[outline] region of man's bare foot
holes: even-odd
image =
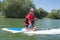
[[[33,29],[33,31],[36,31],[37,30],[35,26]]]

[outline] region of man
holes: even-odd
[[[35,9],[31,8],[29,13],[25,16],[25,19],[24,24],[26,29],[29,30],[34,30],[35,32],[36,28],[35,24],[37,20],[37,19],[34,14],[34,10]]]

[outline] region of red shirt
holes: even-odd
[[[29,13],[24,17],[28,19],[29,22],[29,20],[32,21],[32,19],[36,18],[35,17],[34,14],[31,14]],[[28,22],[24,21],[24,24],[28,24],[26,23],[30,24]]]

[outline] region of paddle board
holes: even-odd
[[[7,31],[13,33],[20,33],[31,34],[60,34],[60,29],[55,29],[43,30],[31,31],[33,30],[27,30],[24,28],[2,28],[2,30]]]

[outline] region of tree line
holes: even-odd
[[[46,18],[44,17],[48,18],[59,19],[60,17],[60,10],[55,10],[55,9],[50,12],[50,13],[46,11],[42,8],[37,9],[35,6],[35,5],[32,0],[4,0],[1,2],[0,0],[0,12],[2,12],[5,17],[8,18],[24,18],[27,13],[29,12],[30,8],[34,8],[35,9],[35,13],[34,11],[36,17],[40,19],[42,18]]]

